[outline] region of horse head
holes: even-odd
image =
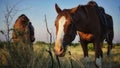
[[[58,12],[58,16],[57,16],[55,21],[56,31],[56,39],[54,49],[55,54],[58,56],[64,56],[65,55],[66,47],[66,46],[74,40],[76,35],[76,28],[74,24],[74,21],[72,17],[72,14],[75,14],[73,13],[77,11],[77,7],[72,9],[67,9],[61,10],[58,6],[57,4],[55,6],[57,14]]]
[[[29,19],[25,14],[21,14],[17,19],[14,25],[14,30],[12,34],[13,41],[14,43],[18,43],[19,41],[16,39],[23,40],[33,42],[35,40],[34,35],[34,29]]]

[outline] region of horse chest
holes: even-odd
[[[94,35],[90,33],[86,33],[79,31],[78,32],[79,36],[84,40],[88,41],[92,41],[94,37]]]

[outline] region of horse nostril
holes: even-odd
[[[60,51],[62,51],[62,47],[61,46]]]

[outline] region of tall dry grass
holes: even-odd
[[[21,43],[15,48],[11,42],[10,47],[11,48],[4,47],[0,49],[0,68],[7,68],[5,67],[10,68],[51,68],[51,64],[52,62],[51,57],[47,51],[45,51],[49,49],[48,44],[42,43],[34,44],[33,46],[33,50],[30,45],[22,44]],[[65,57],[61,57],[59,58],[60,62],[60,64],[61,68],[85,68],[83,53],[80,45],[76,46],[68,46],[67,51]],[[103,62],[103,67],[108,68],[109,68],[109,66],[110,62],[109,64],[110,60],[112,64],[112,68],[117,67],[115,68],[119,68],[120,64],[120,49],[119,51],[120,46],[116,46],[112,51],[112,57],[110,58],[109,59],[106,55],[106,49],[108,48],[103,48],[104,53]],[[90,59],[90,68],[95,68],[94,61],[94,51],[89,50],[91,51],[89,51]],[[53,52],[52,53],[54,59],[54,63],[53,68],[59,68],[58,63],[55,56]],[[70,56],[69,52],[70,50],[71,54]]]
[[[43,51],[46,51],[44,49],[40,49],[37,54],[37,52],[36,51],[35,53],[33,48],[31,48],[31,45],[22,43],[19,43],[18,46],[17,44],[15,48],[12,43],[11,45],[10,43],[9,48],[5,47],[1,49],[0,50],[0,67],[4,67],[17,68],[39,68],[40,67],[41,68],[46,65],[46,61],[48,57],[47,58],[47,54]]]

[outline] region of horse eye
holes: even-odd
[[[72,23],[70,23],[69,25],[71,28],[72,24]]]
[[[73,23],[68,24],[71,25]]]

